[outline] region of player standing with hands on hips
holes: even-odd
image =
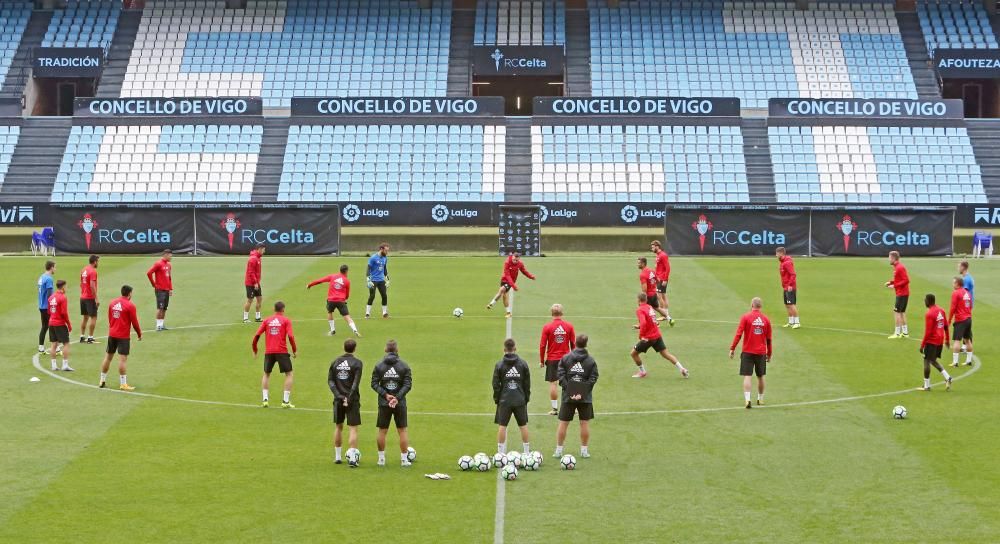
[[[366,306],[365,317],[366,319],[370,318],[371,308],[375,298],[375,293],[377,288],[381,298],[382,312],[382,318],[389,318],[387,289],[389,286],[389,280],[387,266],[387,258],[390,248],[389,244],[383,242],[379,246],[378,251],[372,255],[369,259],[367,267],[367,286],[369,290],[369,298]]]
[[[343,425],[346,420],[349,429],[348,448],[348,461],[352,459],[352,452],[357,450],[358,428],[361,424],[359,388],[364,364],[354,356],[357,345],[356,340],[349,339],[344,342],[344,354],[337,358],[331,363],[328,373],[328,384],[331,391],[334,395],[333,408],[333,417],[335,426],[334,441],[336,464],[342,464],[342,435]],[[357,466],[350,463],[351,467]]]
[[[558,379],[562,389],[562,403],[558,414],[557,441],[554,457],[558,458],[563,455],[564,443],[569,423],[573,420],[574,412],[578,415],[580,422],[581,458],[589,458],[589,440],[590,436],[589,423],[594,417],[592,392],[599,376],[597,363],[587,350],[589,339],[586,335],[582,334],[577,337],[576,348],[561,360],[558,367]]]
[[[751,387],[752,375],[756,374],[758,383],[757,405],[764,405],[764,400],[766,365],[771,359],[773,351],[771,323],[767,317],[762,314],[762,300],[756,296],[752,301],[750,311],[742,316],[729,351],[730,360],[734,357],[736,347],[742,336],[743,342],[740,363],[740,373],[743,378],[743,389],[746,409],[752,408],[751,399]]]
[[[279,371],[285,375],[284,383],[282,408],[290,409],[296,407],[290,402],[290,398],[293,382],[293,368],[291,358],[297,357],[297,347],[292,328],[292,322],[284,315],[285,305],[282,301],[277,301],[274,306],[275,314],[265,319],[259,328],[252,342],[252,350],[255,357],[258,353],[258,341],[261,335],[265,335],[265,345],[264,370],[262,380],[262,407],[266,409],[269,405],[269,378],[275,364],[279,366]],[[291,345],[292,350],[290,358],[287,344]]]
[[[251,306],[251,302],[255,301],[255,322],[262,322],[261,310],[262,306],[262,289],[261,285],[262,275],[262,257],[266,251],[266,246],[262,243],[258,243],[250,253],[247,261],[245,275],[245,282],[246,300],[243,312],[243,323],[249,323],[249,311]]]
[[[889,256],[889,263],[893,268],[893,279],[885,283],[886,287],[894,289],[896,296],[894,306],[895,329],[893,334],[887,338],[891,339],[908,338],[908,328],[906,320],[906,311],[910,292],[909,287],[910,282],[906,268],[900,261],[900,255],[898,251],[890,251]]]
[[[401,466],[406,467],[412,465],[407,457],[409,445],[406,396],[412,388],[412,373],[407,363],[399,358],[397,342],[390,339],[386,345],[384,358],[375,367],[372,374],[371,387],[378,395],[377,435],[378,465],[385,466],[385,442],[390,420],[394,420],[399,436],[399,445],[401,453]]]
[[[504,356],[495,366],[492,379],[493,397],[496,408],[495,422],[498,426],[497,440],[499,453],[506,455],[507,427],[513,415],[519,428],[522,442],[523,454],[530,454],[530,447],[527,406],[530,400],[530,370],[528,364],[517,355],[515,341],[509,338],[504,341]]]
[[[168,330],[165,324],[165,315],[169,305],[169,301],[173,291],[172,284],[171,269],[172,251],[169,249],[164,249],[161,259],[156,262],[147,272],[147,277],[155,292],[157,312],[156,317],[156,331],[163,331]]]
[[[800,328],[799,317],[797,306],[797,276],[792,258],[786,254],[786,250],[783,246],[776,248],[776,256],[779,262],[779,271],[783,293],[783,301],[786,307],[788,318],[788,323],[782,326],[788,328],[796,329]]]

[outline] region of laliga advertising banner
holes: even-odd
[[[809,210],[791,208],[739,207],[718,207],[672,206],[666,210],[665,224],[667,251],[672,254],[685,255],[772,255],[777,247],[784,246],[790,254],[807,255],[809,248]]]
[[[940,256],[953,254],[953,241],[954,209],[848,209],[816,210],[812,211],[812,255],[817,256],[852,255],[865,256],[886,256],[889,251],[896,250],[904,256]]]
[[[339,209],[335,207],[321,208],[287,208],[257,209],[249,208],[197,209],[194,214],[197,233],[197,252],[211,254],[246,254],[259,243],[267,245],[267,253],[273,255],[335,255],[339,253],[340,237]]]
[[[192,209],[152,208],[96,208],[51,208],[51,222],[55,232],[56,248],[58,252],[84,254],[88,253],[103,254],[153,254],[169,248],[175,253],[193,253],[195,244]]]

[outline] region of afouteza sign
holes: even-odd
[[[996,79],[1000,78],[1000,50],[992,49],[936,49],[934,53],[934,63],[939,76],[945,78]]]
[[[100,48],[76,48],[36,47],[33,52],[32,75],[39,78],[95,78],[101,75],[104,65],[104,50]]]
[[[511,46],[498,45],[494,46],[479,46],[473,47],[471,53],[473,74],[479,76],[555,76],[562,75],[565,59],[564,47],[560,46]]]

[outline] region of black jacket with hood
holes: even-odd
[[[406,396],[412,387],[412,379],[411,370],[407,363],[399,358],[396,353],[388,353],[375,367],[372,374],[371,388],[378,394],[379,406],[388,406],[388,402],[385,398],[386,394],[393,395],[398,401],[398,406],[406,407]]]
[[[513,407],[526,406],[530,399],[530,369],[528,364],[515,353],[505,353],[502,360],[497,363],[494,370],[492,382],[494,403],[501,404],[507,407]]]
[[[557,371],[558,381],[563,390],[562,401],[587,404],[592,403],[592,390],[598,379],[599,374],[596,361],[591,357],[586,349],[576,348],[561,359]],[[582,383],[587,385],[581,400],[572,400],[567,390],[570,382]]]

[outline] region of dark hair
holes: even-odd
[[[48,271],[55,267],[56,265],[55,261],[49,260],[45,262],[45,270]]]
[[[511,352],[515,351],[516,345],[515,341],[511,338],[507,338],[504,342],[504,348],[505,352]]]
[[[91,255],[89,258],[89,264],[93,264],[97,262],[100,258],[98,255]]]
[[[262,242],[256,244],[255,249],[262,249],[266,247],[266,245]]]
[[[133,287],[129,285],[126,284],[121,287],[121,291],[120,291],[122,296],[128,296],[132,293],[133,289]]]
[[[349,269],[348,265],[344,264],[342,265],[341,265],[339,270],[341,274],[345,274],[347,273]]]
[[[398,353],[398,345],[395,340],[390,339],[386,343],[385,349],[386,353]]]
[[[378,249],[379,250],[385,249],[389,247],[389,244],[385,242],[383,242],[379,244]]]
[[[969,261],[967,260],[961,260],[959,264],[960,268],[964,270],[968,270],[969,266]]]
[[[784,248],[786,247],[780,246],[775,249],[776,253],[785,254],[786,254],[786,249]]]
[[[639,256],[638,261],[641,262],[644,266],[648,264],[646,257],[640,257]]]
[[[957,285],[964,286],[964,279],[960,276],[955,276],[953,279],[954,284]]]
[[[662,245],[660,241],[658,240],[654,240],[652,241],[651,242],[651,246],[656,246],[654,247],[662,248]]]
[[[352,354],[356,351],[357,343],[354,339],[346,339],[343,344],[345,352]]]
[[[585,334],[581,334],[576,337],[576,348],[586,349],[588,343],[589,337]]]
[[[64,288],[66,284],[66,281],[64,280],[57,280],[56,283],[56,288],[59,289]]]
[[[167,254],[172,254],[172,250],[168,248],[163,250],[162,254],[166,255]]]
[[[274,305],[274,311],[279,312],[283,312],[285,309],[285,303],[281,301],[277,301]]]
[[[925,304],[928,308],[936,303],[936,298],[934,294],[929,293],[925,295]]]

